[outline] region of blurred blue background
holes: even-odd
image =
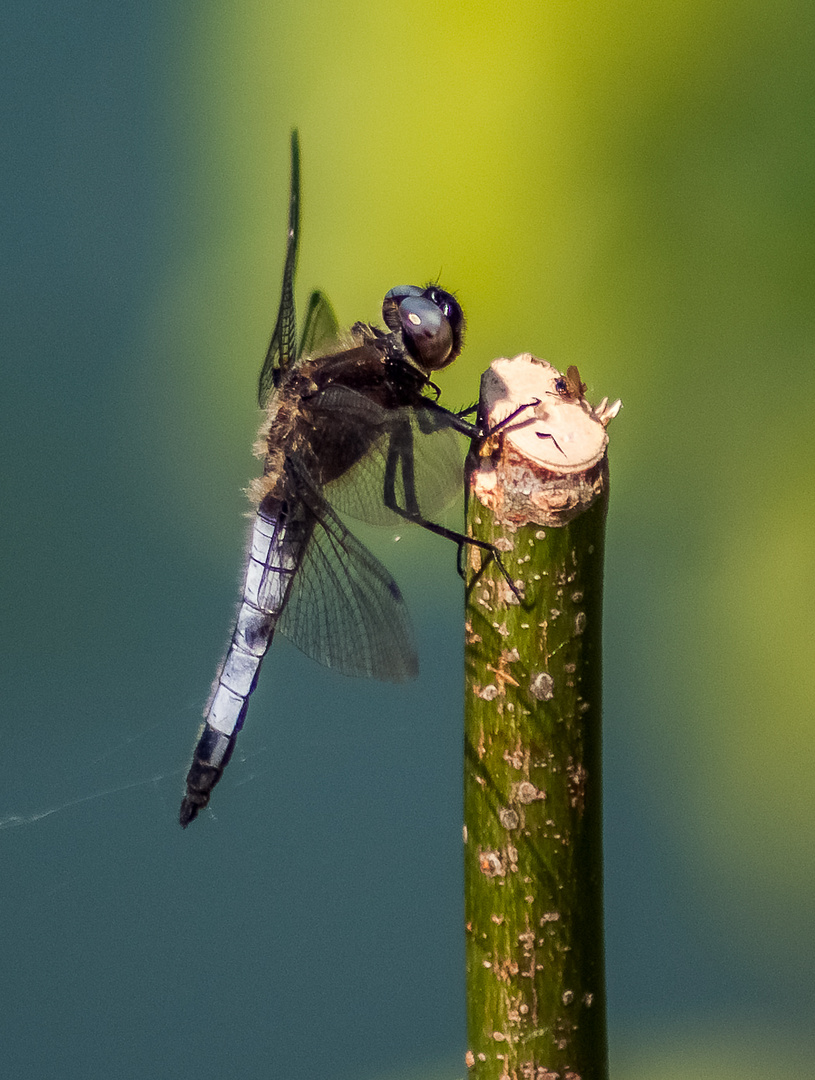
[[[458,293],[470,321],[465,356],[439,380],[451,406],[468,405],[491,358],[530,349],[562,369],[577,363],[593,398],[622,396],[626,408],[612,427],[606,626],[606,865],[610,1055],[616,1080],[815,1076],[813,613],[815,545],[812,424],[815,256],[815,9],[807,3],[488,3],[364,3],[106,5],[48,0],[7,5],[2,19],[1,312],[2,705],[0,1061],[8,1078],[199,1077],[462,1078],[464,1071],[461,815],[461,591],[450,546],[429,537],[364,534],[402,582],[415,615],[423,674],[404,689],[341,679],[276,641],[236,755],[208,813],[184,834],[175,819],[202,707],[229,633],[241,571],[256,379],[276,310],[284,243],[290,126],[300,126],[304,166],[300,301],[317,284],[331,295],[342,322],[375,318],[388,287],[437,277]]]

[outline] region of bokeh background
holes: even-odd
[[[339,678],[276,641],[236,755],[207,815],[182,834],[175,817],[202,706],[229,633],[241,570],[256,377],[275,315],[283,253],[290,126],[301,128],[304,175],[300,300],[317,284],[330,293],[342,322],[375,318],[389,286],[437,278],[458,293],[470,320],[465,355],[440,381],[450,406],[468,405],[491,358],[528,349],[562,367],[577,363],[594,399],[621,396],[626,407],[613,425],[606,612],[606,848],[610,1054],[616,1080],[815,1076],[813,617],[813,298],[815,294],[815,9],[803,0],[588,3],[337,2],[102,5],[85,0],[11,1],[2,14],[0,216],[2,787],[0,794],[0,1062],[9,1080],[194,1077],[450,1080],[464,1076],[461,814],[461,592],[449,546],[428,536],[363,534],[400,578],[415,615],[423,674],[401,689]]]

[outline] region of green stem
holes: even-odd
[[[471,493],[468,514],[469,535],[496,546],[524,601],[520,603],[492,560],[478,573],[478,549],[471,568],[466,615],[465,796],[465,900],[467,939],[468,1062],[473,1080],[602,1080],[607,1074],[602,895],[601,797],[601,639],[603,544],[608,485],[605,458],[595,470],[596,500],[563,525],[507,524]]]

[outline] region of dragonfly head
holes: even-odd
[[[423,289],[415,286],[399,286],[388,291],[383,304],[383,320],[392,332],[401,334],[406,350],[415,363],[427,374],[441,369],[453,361],[460,353],[463,345],[464,317],[461,307],[453,295],[432,284]]]

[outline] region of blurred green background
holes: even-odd
[[[815,10],[810,3],[456,3],[146,4],[8,4],[0,37],[2,94],[2,532],[2,705],[0,1058],[8,1078],[199,1077],[461,1078],[465,1072],[460,781],[461,593],[450,546],[429,537],[364,534],[401,580],[415,616],[423,674],[404,689],[341,679],[276,641],[233,762],[208,814],[183,834],[175,818],[201,710],[228,634],[241,571],[256,378],[274,318],[283,256],[290,126],[300,126],[304,167],[300,300],[317,284],[330,294],[342,322],[376,318],[388,287],[436,278],[457,293],[470,320],[464,356],[440,380],[450,406],[470,404],[491,358],[529,350],[562,368],[577,363],[593,398],[621,396],[626,407],[613,425],[606,612],[606,849],[610,1052],[616,1080],[815,1076],[813,612],[815,547],[812,419],[815,268]]]

